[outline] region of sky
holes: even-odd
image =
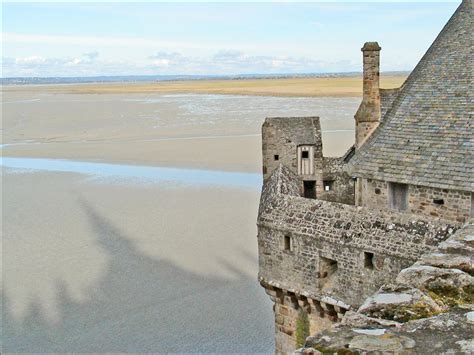
[[[361,71],[362,59],[360,49],[365,41],[378,41],[381,47],[381,71],[412,70],[461,1],[443,2],[377,2],[363,3],[355,1],[339,2],[242,2],[238,3],[222,2],[103,2],[2,2],[2,77],[25,76],[47,77],[52,76],[150,75],[221,75],[289,73],[317,73]]]

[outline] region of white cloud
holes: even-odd
[[[251,56],[241,51],[225,49],[217,51],[214,55],[203,57],[186,56],[178,52],[159,51],[152,55],[140,60],[111,60],[101,59],[97,51],[84,53],[78,57],[66,58],[46,58],[39,56],[32,56],[21,58],[3,58],[3,77],[22,76],[82,76],[117,75],[202,74],[222,75],[226,74],[273,73],[299,73],[322,72],[353,71],[360,70],[360,63],[346,60],[333,62],[316,60],[304,57],[278,56]]]
[[[28,57],[20,58],[15,58],[15,63],[19,65],[33,65],[44,64],[47,60],[44,58],[40,56],[32,56]]]
[[[66,65],[70,65],[72,66],[84,64],[90,64],[95,63],[99,55],[98,51],[94,51],[92,52],[84,53],[79,57],[74,58],[71,60],[67,61]]]

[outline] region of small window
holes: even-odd
[[[334,180],[324,180],[323,182],[325,192],[326,191],[332,191],[333,189]]]
[[[433,199],[433,203],[437,205],[444,205],[444,199]]]
[[[319,269],[319,278],[321,279],[325,279],[330,277],[337,272],[337,261],[332,259],[327,258],[320,256]]]
[[[470,217],[474,217],[474,192],[471,192],[471,210]]]
[[[284,250],[291,251],[292,251],[292,248],[291,237],[287,235],[285,235],[284,238]]]
[[[375,188],[375,194],[380,195],[381,193],[381,192],[380,188]]]
[[[364,252],[364,266],[369,269],[373,269],[374,267],[374,254],[369,252]]]
[[[309,157],[309,152],[307,151],[302,151],[301,157],[304,159],[308,159]]]
[[[389,208],[399,211],[403,211],[407,210],[408,206],[408,187],[406,184],[394,183],[389,183]]]
[[[279,155],[274,155],[274,160],[277,161],[279,160]]]

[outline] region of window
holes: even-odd
[[[374,254],[369,252],[364,252],[364,266],[369,269],[373,269],[374,267]]]
[[[291,251],[292,251],[292,248],[291,237],[287,235],[285,235],[284,238],[284,250]]]
[[[279,155],[274,155],[274,160],[277,161],[279,160]]]
[[[297,147],[297,153],[298,175],[314,175],[314,146],[310,145],[302,145]]]
[[[389,183],[388,188],[389,186],[389,208],[399,211],[405,211],[408,207],[408,187],[406,184],[394,183]]]
[[[332,191],[333,189],[334,180],[324,180],[323,182],[325,192],[326,191]]]
[[[433,203],[437,205],[444,205],[444,199],[433,199]]]
[[[471,210],[470,217],[474,217],[474,194],[472,191],[471,193]]]
[[[320,256],[319,265],[319,278],[322,279],[330,278],[332,275],[336,273],[337,269],[337,261],[332,259],[327,258]]]

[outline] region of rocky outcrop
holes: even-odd
[[[330,329],[308,338],[305,347],[296,352],[309,353],[401,353],[405,354],[434,353],[474,353],[474,279],[473,274],[474,220],[472,220],[447,240],[439,245],[435,251],[425,255],[412,266],[401,271],[393,285],[385,285],[374,295],[368,298],[357,312],[347,312],[341,323]]]

